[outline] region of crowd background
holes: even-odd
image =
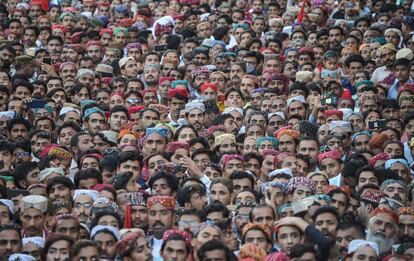
[[[301,261],[414,260],[414,82],[414,6],[411,0],[313,0],[309,1],[239,0],[232,1],[210,0],[105,1],[83,0],[8,0],[0,6],[0,260],[98,260],[215,261],[234,260]]]

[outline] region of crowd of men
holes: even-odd
[[[7,0],[0,4],[0,260],[84,261],[88,260],[157,261],[340,261],[414,261],[414,5],[411,0],[298,0],[294,1],[258,0],[150,0],[146,1],[118,0]]]

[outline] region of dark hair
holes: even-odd
[[[235,260],[234,256],[230,250],[225,244],[224,242],[219,240],[214,239],[208,241],[201,246],[197,253],[198,257],[198,259],[202,261],[206,256],[206,252],[217,250],[221,250],[225,252],[226,258],[224,259],[228,261]]]
[[[186,241],[186,240],[182,235],[178,234],[175,234],[171,236],[166,240],[164,240],[161,246],[161,251],[163,251],[166,246],[166,244],[170,241],[183,241],[185,243]],[[189,244],[185,244],[187,254],[190,254],[191,250],[191,246]]]
[[[33,171],[34,169],[38,168],[38,163],[36,162],[22,162],[21,164],[17,165],[14,171],[14,175],[13,173],[15,185],[20,189],[27,189],[27,187],[25,188],[21,186],[20,182],[22,181],[26,181],[27,176],[29,172]]]
[[[255,152],[250,152],[248,153],[243,155],[243,156],[245,160],[245,162],[249,161],[251,159],[255,159],[259,162],[259,166],[262,167],[263,159],[263,157],[259,154]]]
[[[14,150],[14,144],[8,141],[4,140],[0,140],[0,151],[7,151],[12,154],[13,154]]]
[[[320,260],[320,254],[315,247],[316,246],[312,243],[305,243],[301,244],[297,244],[292,247],[290,257],[293,258],[298,258],[302,257],[305,253],[311,253],[315,255],[316,260]]]
[[[223,214],[223,218],[228,218],[230,213],[226,206],[225,206],[220,202],[213,202],[205,207],[202,211],[203,219],[206,219],[208,215],[209,214],[215,212],[220,212]]]
[[[207,154],[210,160],[211,161],[216,163],[219,161],[214,153],[214,152],[209,149],[205,148],[199,148],[201,149],[197,149],[192,153],[191,158],[192,159],[193,159],[198,155],[203,154]]]
[[[233,181],[234,180],[238,180],[246,178],[251,182],[251,184],[253,189],[255,182],[253,175],[247,172],[243,171],[233,171],[229,177],[229,179]]]
[[[134,151],[122,151],[118,156],[118,160],[117,167],[118,167],[123,163],[127,161],[138,161],[141,168],[142,168],[143,163],[143,159],[141,155],[138,152]]]
[[[24,125],[28,132],[30,131],[31,127],[31,125],[29,121],[23,118],[19,117],[15,118],[14,118],[7,122],[8,131],[10,132],[14,125],[20,124]]]
[[[171,192],[175,192],[178,190],[178,186],[179,184],[178,179],[174,176],[170,174],[162,173],[156,173],[154,176],[149,179],[148,184],[148,185],[151,189],[152,187],[157,180],[164,179],[166,180],[168,187],[173,191]]]
[[[54,177],[49,180],[48,179],[47,185],[47,189],[46,187],[47,193],[48,195],[51,189],[54,185],[61,184],[70,189],[71,190],[73,190],[75,188],[73,183],[72,180],[67,177],[61,176],[56,176],[58,177]]]
[[[191,198],[193,194],[198,193],[204,195],[206,195],[206,188],[200,185],[196,184],[192,184],[192,185],[185,186],[180,188],[177,193],[176,199],[180,206],[184,207],[184,204],[191,201]]]
[[[115,217],[115,218],[117,221],[120,228],[122,228],[123,223],[120,215],[112,210],[106,209],[102,209],[104,210],[98,210],[95,215],[91,222],[90,227],[92,228],[99,224],[98,223],[99,219],[103,217],[103,216],[107,216],[107,215]]]
[[[181,126],[177,128],[174,134],[173,139],[175,141],[177,141],[180,134],[183,129],[188,128],[190,128],[195,134],[197,138],[199,136],[198,133],[195,128],[191,125],[181,125]]]
[[[80,136],[82,136],[86,135],[90,136],[90,134],[86,132],[82,131],[84,132],[78,132],[72,136],[71,140],[70,141],[70,146],[73,147],[77,147],[78,145]],[[70,127],[72,126],[67,126]]]
[[[322,214],[329,213],[333,214],[337,220],[339,225],[340,220],[341,220],[339,215],[337,209],[331,206],[323,206],[319,208],[315,211],[315,212],[312,217],[313,221],[315,221],[317,217],[318,216]]]
[[[355,54],[352,55],[351,55],[345,60],[345,64],[348,68],[350,65],[350,64],[354,62],[361,63],[363,67],[365,64],[365,62],[361,55]]]
[[[77,256],[83,248],[90,247],[94,247],[97,249],[98,253],[99,257],[100,256],[101,248],[97,241],[90,240],[78,240],[80,241],[76,241],[72,247],[71,246],[70,256],[73,257]]]
[[[86,168],[88,169],[83,169],[77,172],[74,177],[74,183],[76,188],[79,188],[80,181],[86,179],[97,179],[98,181],[98,183],[102,183],[102,178],[101,174],[97,169],[93,168]]]
[[[251,209],[251,210],[249,214],[249,218],[251,223],[254,223],[253,218],[253,211],[257,209],[265,208],[269,208],[271,211],[273,219],[276,220],[276,215],[275,210],[269,205],[263,204],[259,204],[255,206]]]

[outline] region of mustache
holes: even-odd
[[[160,226],[165,227],[165,226],[162,222],[158,221],[156,221],[153,225],[153,227],[158,226]]]

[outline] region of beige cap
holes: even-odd
[[[21,201],[22,205],[21,207],[22,211],[29,208],[34,208],[39,210],[43,213],[45,213],[47,210],[48,200],[46,197],[39,195],[31,195],[23,197]]]
[[[128,61],[134,61],[135,63],[135,59],[132,57],[125,57],[121,59],[120,59],[118,63],[119,64],[119,68],[123,68],[126,64]]]
[[[404,58],[410,60],[412,60],[414,57],[414,55],[411,49],[407,48],[403,48],[399,50],[396,54],[396,59],[399,59]]]

